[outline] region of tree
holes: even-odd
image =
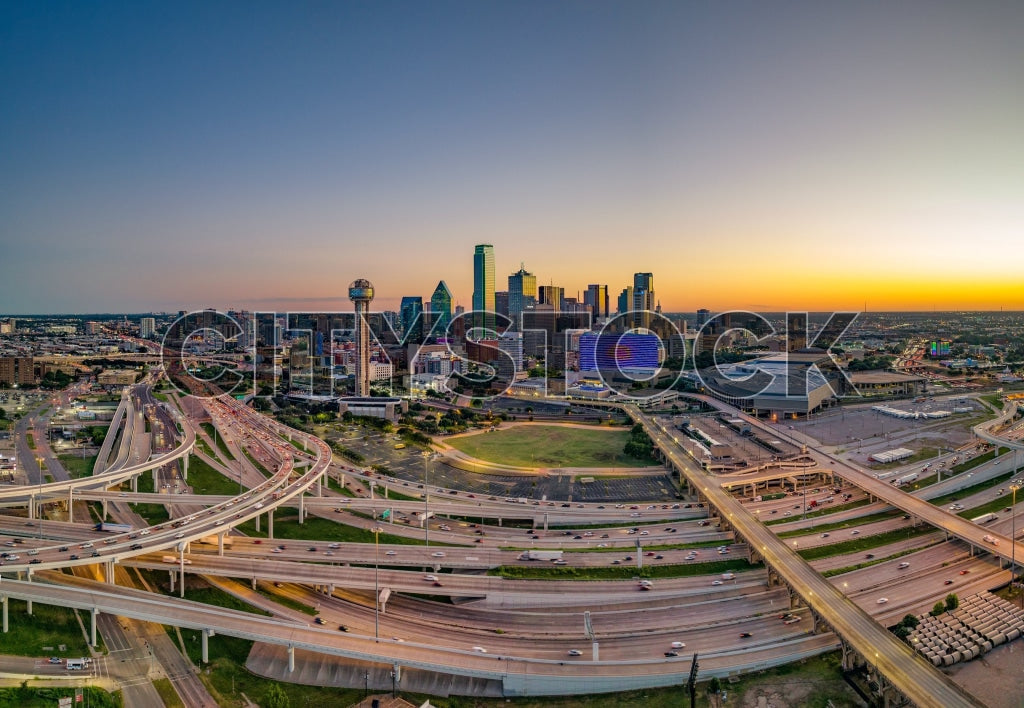
[[[894,635],[900,639],[905,640],[910,634],[912,630],[908,627],[906,625],[900,624],[893,631]]]
[[[920,621],[914,614],[908,614],[901,620],[900,624],[907,627],[911,629],[915,629],[919,625]]]
[[[935,603],[930,613],[931,616],[938,616],[942,614],[945,610],[945,604],[941,601]]]
[[[279,684],[273,682],[268,689],[264,697],[263,705],[267,708],[289,708],[290,704],[289,698]]]
[[[946,596],[945,601],[945,607],[946,611],[952,611],[956,609],[959,605],[959,601],[958,597],[955,593],[951,593]]]
[[[718,694],[721,689],[721,685],[720,681],[718,677],[712,677],[708,683],[707,690],[708,694]]]

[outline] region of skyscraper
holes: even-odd
[[[593,317],[595,320],[609,317],[609,301],[607,285],[590,284],[584,296],[584,303],[590,306]]]
[[[356,362],[355,381],[355,396],[360,397],[368,397],[370,393],[370,378],[369,363],[370,335],[367,317],[369,305],[374,296],[374,290],[371,282],[365,279],[357,279],[351,283],[348,290],[350,299],[354,304],[356,316],[355,331]]]
[[[140,337],[144,339],[151,338],[155,332],[155,318],[151,317],[144,317],[140,319]]]
[[[452,298],[451,293],[444,280],[440,280],[430,299],[430,309],[432,314],[434,325],[433,332],[435,336],[443,336],[446,329],[452,318]]]
[[[537,291],[536,276],[526,271],[522,263],[520,270],[508,277],[508,315],[512,321],[514,329],[520,329],[520,316],[523,311],[536,303]]]
[[[621,292],[617,299],[617,313],[621,315],[630,312],[633,308],[633,287],[627,285]]]
[[[649,328],[650,324],[650,313],[655,310],[655,295],[652,273],[635,273],[633,288],[633,308],[634,313],[633,326]]]
[[[423,328],[422,314],[423,310],[423,302],[421,297],[417,296],[406,296],[402,298],[399,312],[400,316],[400,320],[403,337],[408,341],[417,341],[422,338]]]
[[[564,295],[564,287],[549,285],[539,287],[539,302],[542,304],[547,304],[552,306],[555,312],[561,311],[562,302]]]
[[[480,324],[490,329],[494,329],[494,318],[492,314],[495,310],[495,270],[493,245],[485,244],[475,245],[473,262],[474,268],[474,287],[472,299],[473,310],[487,312]]]

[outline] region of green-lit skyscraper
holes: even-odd
[[[433,335],[439,337],[443,336],[446,329],[452,318],[452,298],[451,293],[446,283],[442,280],[438,284],[430,298],[430,308],[433,320]]]
[[[474,271],[474,287],[472,299],[473,310],[487,313],[479,324],[490,329],[494,329],[495,293],[495,269],[493,245],[485,244],[475,245],[473,261]]]

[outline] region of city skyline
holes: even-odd
[[[358,277],[375,282],[380,309],[397,309],[403,296],[429,297],[439,279],[449,284],[453,305],[472,306],[472,246],[494,244],[494,275],[501,284],[525,261],[541,286],[552,284],[581,299],[590,283],[606,284],[613,300],[638,272],[653,272],[664,311],[1023,310],[1018,231],[1024,220],[1024,141],[1018,128],[1024,105],[1018,79],[1024,63],[1016,30],[1024,21],[1024,7],[915,2],[895,7],[808,3],[695,7],[669,3],[452,4],[339,5],[294,10],[256,3],[243,19],[228,5],[68,7],[7,6],[0,11],[0,68],[9,97],[0,119],[0,209],[6,271],[0,305],[9,314],[191,310],[209,307],[283,311],[348,309],[345,284]]]

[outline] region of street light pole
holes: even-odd
[[[371,529],[374,533],[375,539],[375,591],[374,595],[375,611],[375,640],[379,638],[379,599],[380,595],[379,588],[379,534],[383,529],[379,526],[375,526]]]
[[[424,463],[424,518],[425,540],[425,544],[429,549],[429,482],[428,473],[429,467],[428,465],[429,455],[426,451],[423,455]]]
[[[1010,484],[1010,488],[1012,492],[1011,513],[1011,563],[1010,586],[1012,591],[1015,585],[1015,548],[1016,544],[1015,523],[1016,514],[1015,503],[1016,491],[1022,486],[1018,484]],[[1024,600],[1022,600],[1022,607],[1024,607]]]

